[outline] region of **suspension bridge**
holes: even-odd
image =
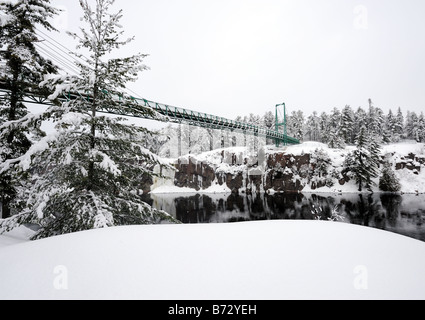
[[[242,133],[246,135],[251,135],[273,139],[278,147],[280,144],[287,145],[300,144],[299,140],[289,136],[286,133],[286,118],[283,123],[279,123],[277,109],[280,105],[276,105],[276,124],[274,129],[267,128],[249,123],[232,120],[218,116],[169,105],[131,96],[117,95],[118,99],[133,101],[131,108],[125,108],[125,111],[117,115],[123,116],[148,119],[157,120],[152,114],[144,112],[146,108],[150,108],[162,116],[162,121],[166,121],[179,124],[183,123],[194,126],[210,129],[222,130]],[[36,92],[29,92],[23,94],[22,102],[43,105],[54,105],[54,101],[49,100],[47,96]],[[67,93],[57,98],[61,102],[68,101],[83,96],[88,100],[87,96],[76,93]],[[5,83],[0,82],[0,99],[5,99],[9,93],[9,91]],[[103,106],[98,112],[113,114],[118,114],[114,111],[109,110],[107,106]],[[281,126],[285,127],[284,134],[278,130]],[[103,94],[109,94],[105,90]]]
[[[286,110],[285,104],[276,105],[276,111],[275,124],[274,128],[266,128],[262,126],[244,122],[227,119],[219,116],[173,106],[127,95],[113,93],[117,98],[127,102],[131,101],[131,107],[127,108],[119,115],[123,116],[158,120],[158,117],[153,117],[152,113],[144,112],[145,108],[150,108],[158,114],[162,115],[162,121],[166,121],[180,124],[184,123],[192,126],[196,126],[211,129],[222,130],[269,138],[274,140],[277,146],[282,145],[300,144],[300,141],[287,135]],[[70,50],[52,38],[41,30],[37,30],[37,36],[42,40],[34,44],[47,57],[55,62],[66,73],[78,75],[78,68],[75,63],[87,63],[81,57],[77,57],[70,55]],[[22,95],[24,103],[33,103],[43,105],[51,105],[58,102],[50,101],[46,93],[42,94],[40,90],[33,90],[33,92],[26,92]],[[90,100],[90,96],[78,93],[67,93],[58,98],[59,102],[67,101],[83,97]],[[0,99],[5,99],[9,93],[9,89],[5,83],[0,81]],[[114,109],[104,106],[97,112],[116,114]],[[278,111],[280,107],[284,107],[283,112],[284,118],[283,123],[279,121]],[[111,94],[104,90],[103,94]],[[283,126],[283,132],[279,129]]]

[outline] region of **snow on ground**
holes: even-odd
[[[206,194],[230,194],[231,192],[230,188],[228,188],[226,184],[221,185],[217,184],[214,184],[211,186],[209,188],[197,191],[196,189],[190,188],[182,188],[172,185],[168,182],[174,180],[168,180],[165,184],[157,187],[153,186],[152,188],[153,190],[149,193],[152,194]]]
[[[21,226],[4,235],[0,235],[0,250],[4,247],[11,246],[9,245],[19,244],[24,242],[28,242],[28,240],[34,233],[33,231],[23,226]]]
[[[147,299],[168,300],[289,299],[425,299],[425,243],[384,231],[347,224],[315,221],[264,221],[232,224],[175,225],[120,227],[90,231],[0,247],[0,299]]]

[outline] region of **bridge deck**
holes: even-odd
[[[166,117],[167,121],[177,123],[186,123],[190,125],[213,129],[228,130],[233,132],[237,132],[270,138],[274,139],[285,144],[300,144],[299,140],[277,131],[260,126],[228,119],[221,117],[209,114],[172,106],[143,99],[130,97],[135,104],[132,108],[126,108],[120,115],[125,116],[152,119],[152,115],[145,112],[143,112],[143,108],[138,109],[136,105],[150,108],[154,110],[159,114]],[[35,94],[29,93],[24,95],[24,102],[48,105],[52,105],[54,103],[46,98]],[[72,94],[68,93],[59,99],[64,100],[75,99],[83,96],[79,94]],[[0,99],[8,94],[8,90],[0,85]],[[101,112],[116,114],[114,111],[109,110],[106,106]],[[85,96],[85,98],[90,99],[90,97]]]

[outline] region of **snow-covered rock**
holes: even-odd
[[[316,142],[306,142],[299,145],[277,148],[268,146],[258,152],[258,156],[251,153],[247,148],[239,147],[215,150],[198,155],[188,155],[172,161],[177,170],[175,173],[168,173],[170,180],[156,181],[151,189],[153,193],[182,192],[204,192],[213,186],[221,186],[223,191],[240,192],[319,192],[342,193],[358,193],[358,185],[345,174],[343,166],[347,155],[356,148],[349,146],[343,149],[331,149],[327,145]],[[401,193],[425,193],[425,149],[423,143],[405,142],[383,146],[381,150],[382,161],[388,161],[401,185]],[[372,190],[378,193],[379,177],[375,179],[376,186]],[[320,170],[320,162],[327,167],[326,172]]]

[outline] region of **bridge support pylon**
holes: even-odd
[[[287,104],[284,103],[276,105],[275,113],[276,111],[275,122],[275,128],[276,132],[279,132],[279,128],[283,126],[284,128],[284,146],[286,146],[288,145],[287,136],[287,124],[286,109],[286,105]],[[284,120],[281,124],[279,121],[279,112],[278,114],[279,107],[282,107],[283,109]],[[275,139],[276,147],[279,147],[280,145],[280,141],[279,139]]]

